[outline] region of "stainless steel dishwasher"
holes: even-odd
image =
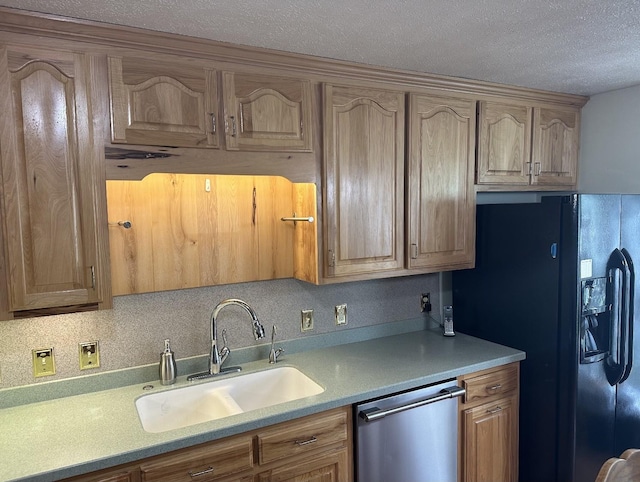
[[[457,482],[458,412],[457,398],[465,393],[464,389],[457,386],[454,379],[450,381],[428,386],[355,405],[356,435],[356,473],[358,482]]]

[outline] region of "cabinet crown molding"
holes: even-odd
[[[412,88],[437,89],[443,92],[464,93],[482,96],[520,99],[581,107],[588,101],[589,97],[526,88],[501,84],[370,65],[255,47],[245,46],[163,32],[33,12],[4,7],[0,7],[0,31],[38,36],[97,45],[145,50],[161,53],[183,55],[221,62],[248,62],[254,67],[270,68],[293,72],[300,76],[328,81],[333,76],[346,76],[354,80],[373,80],[397,86],[406,90]]]

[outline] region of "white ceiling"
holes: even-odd
[[[0,5],[73,17],[176,33],[228,42],[424,72],[516,85],[560,92],[589,95],[640,84],[640,0],[258,0],[0,0]]]

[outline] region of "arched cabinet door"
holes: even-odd
[[[479,105],[479,116],[478,165],[477,180],[478,184],[530,185],[531,127],[531,107],[525,105],[496,103],[481,101]]]
[[[409,269],[428,269],[434,271],[474,267],[475,239],[475,194],[473,182],[474,168],[476,103],[471,99],[410,94],[409,113],[409,142],[407,186],[408,191],[407,240],[407,264]]]
[[[219,144],[219,128],[216,71],[210,66],[194,60],[189,62],[168,56],[163,58],[109,57],[109,74],[111,105],[111,132],[112,142],[139,145],[152,145],[182,147],[217,148]]]
[[[103,267],[98,255],[98,239],[96,224],[99,187],[96,180],[99,156],[94,147],[89,74],[89,57],[78,54],[41,50],[34,52],[25,47],[4,47],[0,48],[0,137],[3,196],[2,200],[8,293],[8,310],[12,312],[98,303],[104,298]]]
[[[532,175],[532,184],[539,185],[561,185],[574,186],[577,181],[577,171],[579,136],[579,125],[580,119],[579,110],[574,108],[541,108],[534,108],[533,119],[533,146],[532,159],[534,167]]]
[[[325,229],[324,276],[333,277],[377,273],[404,268],[404,93],[384,90],[328,85],[324,87],[324,107]]]
[[[263,75],[234,72],[223,72],[224,110],[224,127],[227,150],[312,151],[311,90],[310,81]]]

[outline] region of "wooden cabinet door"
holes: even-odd
[[[531,127],[531,107],[522,105],[503,104],[483,101],[479,103],[479,130],[478,153],[477,184],[495,184],[530,185]]]
[[[533,118],[533,151],[532,155],[533,169],[532,184],[543,185],[559,185],[574,186],[577,182],[577,166],[579,139],[579,125],[580,113],[578,109],[546,108],[535,108]]]
[[[232,150],[312,151],[311,93],[310,81],[262,75],[231,72],[223,72],[224,113],[226,148]]]
[[[140,482],[140,472],[139,468],[135,467],[136,468],[118,469],[111,471],[101,471],[96,473],[92,473],[82,476],[75,477],[70,479],[65,479],[65,482]]]
[[[508,397],[465,410],[462,414],[463,444],[464,463],[463,461],[463,482],[516,482],[518,477],[517,468],[518,455],[517,451],[518,445],[517,440],[518,434],[517,423],[518,417],[517,396]]]
[[[373,89],[324,85],[325,224],[326,232],[325,261],[325,274],[330,277],[378,272],[402,268],[404,261],[403,210],[404,198],[404,93]]]
[[[253,444],[250,436],[238,436],[220,441],[208,443],[193,448],[189,448],[159,457],[147,462],[143,462],[140,468],[142,482],[188,482],[195,480],[209,482],[226,482],[247,480],[249,471],[254,468],[253,453]]]
[[[97,283],[100,267],[97,260],[96,207],[97,186],[92,170],[98,164],[93,146],[93,117],[90,98],[88,57],[79,54],[3,46],[0,50],[0,138],[3,195],[2,201],[7,259],[8,263],[9,309],[13,311],[90,304],[100,301]]]
[[[291,460],[285,465],[264,473],[258,475],[257,482],[347,482],[352,480],[350,475],[348,457],[348,450],[345,448],[338,451],[322,454],[311,459],[301,460]]]
[[[217,91],[216,73],[213,69],[195,62],[188,62],[173,58],[161,58],[109,57],[109,73],[111,104],[111,132],[113,143],[210,148],[218,147]]]
[[[475,100],[417,95],[412,94],[410,98],[408,174],[407,178],[409,211],[407,218],[409,238],[407,242],[408,256],[408,268],[430,268],[438,270],[473,267],[475,246],[475,194],[474,190]]]

